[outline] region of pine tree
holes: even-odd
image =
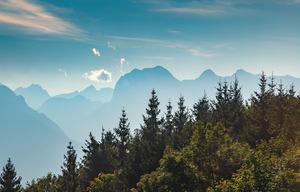
[[[153,89],[151,93],[151,97],[149,100],[148,109],[146,109],[146,112],[147,116],[144,116],[143,114],[143,118],[145,125],[146,126],[142,126],[142,129],[144,133],[145,139],[151,142],[154,142],[156,136],[160,130],[160,125],[162,124],[163,120],[159,120],[158,118],[159,112],[160,114],[160,109],[158,109],[158,107],[160,103],[157,98],[155,90]]]
[[[196,121],[202,121],[202,123],[206,126],[207,122],[208,123],[211,113],[209,100],[208,99],[205,92],[204,91],[204,95],[201,99],[200,98],[198,102],[193,105],[193,111],[192,111]]]
[[[241,134],[244,125],[245,119],[243,111],[244,111],[242,94],[241,91],[241,87],[239,87],[239,82],[237,78],[235,76],[235,82],[234,80],[233,85],[230,86],[230,108],[229,106],[230,112],[230,117],[229,124],[230,122],[230,127],[232,127],[232,132],[233,136],[237,136],[237,135]]]
[[[128,150],[128,145],[130,133],[129,125],[131,124],[127,123],[128,119],[127,117],[126,119],[126,114],[124,108],[122,111],[122,116],[120,119],[119,123],[119,127],[117,128],[115,128],[116,135],[118,139],[119,144],[119,153],[120,165],[122,168],[124,164],[124,160],[127,153],[126,151]]]
[[[95,140],[95,139],[91,132],[89,135],[90,141],[88,141],[86,140],[85,146],[87,147],[85,148],[81,147],[84,153],[84,155],[82,159],[83,170],[84,174],[84,178],[83,180],[85,188],[89,186],[89,182],[93,180],[94,178],[98,176],[99,173],[105,169],[106,165],[102,163],[101,162],[101,155],[100,146],[99,142]]]
[[[165,147],[165,143],[162,132],[161,126],[163,123],[163,119],[159,119],[158,115],[159,115],[160,111],[158,108],[159,104],[160,104],[156,95],[156,93],[154,89],[153,89],[151,93],[151,97],[149,100],[148,108],[146,110],[147,116],[142,115],[144,120],[144,124],[145,125],[141,126],[142,130],[142,134],[143,146],[145,149],[145,159],[142,160],[146,161],[144,165],[147,173],[151,173],[150,172],[155,170],[159,165],[159,160],[163,155],[163,151]]]
[[[271,136],[269,132],[270,122],[268,121],[267,112],[269,108],[268,100],[270,95],[270,93],[267,89],[267,81],[266,76],[263,71],[262,73],[259,85],[260,89],[260,93],[255,91],[253,96],[251,98],[251,104],[254,109],[253,113],[251,114],[252,118],[251,116],[252,123],[258,127],[258,131],[257,136],[258,141],[263,140],[270,141],[268,140],[272,137]]]
[[[3,168],[3,172],[0,177],[0,192],[19,192],[21,189],[21,185],[20,183],[22,178],[20,177],[17,178],[17,173],[16,173],[14,165],[12,163],[10,158],[9,158],[6,165]]]
[[[183,96],[181,95],[180,94],[178,105],[178,111],[175,112],[174,120],[174,124],[177,132],[179,134],[181,134],[185,124],[186,124],[186,123],[188,119],[188,113],[186,109],[186,105],[185,107],[184,102],[185,101]]]
[[[78,186],[78,166],[76,161],[77,157],[76,150],[73,148],[72,143],[73,142],[69,142],[68,148],[67,155],[64,155],[65,162],[64,162],[62,168],[61,166],[62,172],[62,176],[60,177],[61,185],[63,191],[74,192],[76,191],[76,187]]]
[[[167,109],[167,113],[164,115],[166,115],[166,119],[164,123],[164,126],[166,130],[166,132],[169,138],[172,135],[173,131],[173,123],[172,119],[173,121],[172,108],[171,101],[169,100],[167,107],[166,105]]]

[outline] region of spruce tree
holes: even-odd
[[[65,162],[64,162],[62,168],[61,166],[62,171],[62,175],[60,178],[61,186],[63,191],[74,192],[75,192],[78,185],[78,166],[76,161],[77,157],[76,150],[73,148],[72,143],[73,142],[69,142],[69,145],[67,146],[68,152],[67,150],[67,155],[64,155]]]
[[[173,122],[172,107],[170,99],[167,106],[166,105],[167,109],[167,113],[164,115],[166,115],[166,119],[164,123],[164,126],[166,130],[167,136],[170,137],[172,135],[173,131]]]
[[[185,107],[184,102],[185,101],[183,96],[181,95],[180,94],[178,105],[178,111],[175,112],[174,120],[174,124],[177,132],[179,134],[181,134],[185,124],[186,124],[186,123],[188,119],[188,113],[186,109],[186,105]]]
[[[208,123],[211,113],[210,104],[205,92],[204,91],[204,95],[201,99],[200,98],[198,102],[193,105],[193,109],[192,111],[196,121],[202,121],[202,123],[206,126],[207,122]]]
[[[155,170],[159,165],[159,160],[163,155],[163,151],[165,147],[165,144],[162,132],[161,126],[163,123],[163,119],[159,119],[158,115],[159,117],[160,110],[158,109],[159,103],[155,90],[153,89],[151,93],[151,97],[149,100],[148,108],[146,110],[147,116],[142,115],[144,120],[144,124],[145,125],[141,126],[142,130],[142,134],[143,146],[145,149],[145,160],[144,158],[145,163],[144,165],[147,173],[151,173],[150,172]]]
[[[151,93],[151,97],[149,100],[148,108],[146,110],[147,117],[143,115],[143,119],[145,124],[145,126],[142,126],[142,131],[143,129],[145,139],[151,142],[154,142],[156,136],[160,130],[160,125],[162,124],[163,120],[159,120],[159,116],[160,110],[158,107],[160,103],[157,98],[155,90],[153,89]]]
[[[130,133],[129,125],[131,124],[127,123],[128,119],[126,116],[126,115],[124,107],[122,111],[122,116],[120,119],[119,123],[119,127],[117,128],[115,128],[116,135],[118,139],[119,145],[119,153],[120,165],[122,168],[124,164],[124,160],[127,153],[126,151],[128,150],[128,145]]]
[[[0,192],[19,192],[21,189],[21,177],[17,177],[17,173],[16,173],[14,165],[12,163],[10,158],[9,158],[4,168],[3,166],[3,171],[0,177]]]
[[[101,156],[100,145],[98,141],[96,141],[96,140],[92,134],[91,132],[89,135],[90,141],[86,140],[85,147],[87,148],[82,148],[84,155],[82,159],[83,170],[84,174],[84,184],[85,188],[89,186],[89,182],[93,180],[94,180],[94,178],[98,176],[98,175],[101,171],[105,170],[106,166],[106,165],[101,162]]]

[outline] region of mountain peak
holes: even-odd
[[[210,69],[208,69],[204,71],[200,76],[201,77],[209,77],[217,75]]]
[[[82,91],[80,92],[88,91],[92,91],[96,90],[97,91],[95,87],[92,85],[90,85],[90,86],[86,88]]]
[[[246,71],[242,69],[238,69],[235,74],[232,75],[242,76],[251,75],[251,73],[247,72]]]

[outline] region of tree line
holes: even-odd
[[[151,96],[140,129],[136,129],[132,135],[130,131],[130,124],[123,108],[118,127],[111,131],[105,131],[102,127],[102,137],[98,142],[91,132],[82,149],[84,154],[79,162],[71,141],[68,145],[60,175],[49,173],[45,176],[27,183],[23,189],[20,184],[21,178],[16,176],[16,172],[10,159],[4,168],[0,178],[0,191],[22,191],[26,192],[45,191],[62,191],[75,192],[86,191],[90,192],[103,191],[145,192],[164,191],[282,191],[297,191],[300,187],[300,93],[297,97],[293,84],[286,90],[282,83],[276,85],[272,76],[269,83],[264,73],[261,74],[259,86],[260,90],[253,93],[249,100],[243,101],[241,88],[237,78],[231,83],[219,81],[217,85],[215,99],[211,101],[205,94],[189,109],[184,105],[185,99],[181,94],[177,103],[178,109],[174,113],[170,100],[166,108],[166,113],[162,115],[159,107],[160,103],[154,89],[151,92]]]

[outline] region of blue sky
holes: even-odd
[[[166,68],[179,80],[197,78],[205,69],[212,69],[217,75],[224,76],[232,75],[236,70],[241,69],[257,74],[264,70],[267,75],[290,75],[300,78],[300,0],[234,0],[186,1],[108,0],[104,1],[96,0],[0,0],[0,82],[14,89],[20,86],[27,87],[32,83],[39,84],[48,91],[51,95],[83,89],[90,85],[94,85],[98,89],[105,87],[113,87],[120,77],[135,68],[141,69],[160,65]]]

